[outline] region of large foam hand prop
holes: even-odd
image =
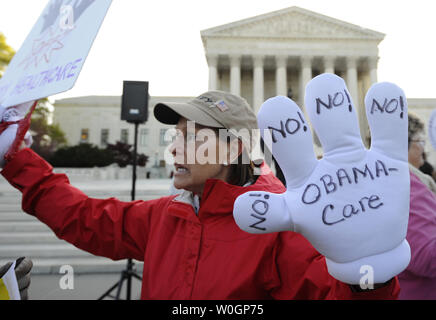
[[[30,117],[38,102],[31,101],[33,102],[24,103],[10,108],[5,109],[0,106],[0,169],[4,166],[6,160],[10,160],[18,150],[23,140],[28,147],[32,144],[32,138],[28,131],[30,124]]]
[[[287,191],[282,194],[262,192],[248,192],[238,197],[234,205],[234,217],[240,228],[251,233],[268,233],[288,230],[300,233],[325,257],[329,273],[338,280],[351,284],[360,284],[363,275],[371,270],[375,284],[385,282],[405,269],[410,261],[410,248],[405,238],[407,230],[409,207],[408,131],[407,104],[404,92],[393,83],[374,84],[368,92],[365,100],[367,116],[372,134],[371,150],[367,150],[362,143],[356,114],[344,81],[334,74],[323,74],[311,80],[306,88],[305,104],[313,126],[323,146],[324,156],[318,161],[314,155],[311,132],[300,108],[290,99],[280,96],[266,100],[257,117],[263,138],[267,141],[265,134],[270,132],[272,141],[272,152],[283,171],[287,182]]]

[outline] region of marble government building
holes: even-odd
[[[290,97],[304,109],[304,89],[307,82],[316,75],[326,72],[337,74],[345,80],[358,112],[359,122],[362,136],[366,137],[369,131],[365,114],[363,101],[367,91],[373,83],[377,82],[377,64],[379,57],[378,45],[384,38],[384,34],[297,7],[292,7],[201,31],[201,35],[209,70],[209,89],[228,91],[243,96],[250,104],[256,112],[265,100],[276,95],[282,95]],[[54,122],[58,123],[66,134],[69,145],[87,142],[103,147],[118,140],[133,144],[133,126],[120,120],[121,96],[86,96],[55,101]],[[165,167],[164,154],[167,144],[164,138],[165,131],[170,128],[157,122],[152,113],[156,101],[186,101],[192,97],[151,97],[149,104],[149,120],[139,128],[138,144],[139,152],[147,154],[150,158],[148,167]],[[436,106],[436,99],[408,99],[409,110],[413,111],[427,124],[430,114]],[[436,151],[431,151],[430,143],[426,143],[431,164],[436,165]],[[315,150],[319,155],[322,151],[315,137]]]

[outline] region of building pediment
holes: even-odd
[[[340,39],[383,40],[384,34],[329,17],[304,9],[297,7],[292,7],[285,9],[246,19],[201,31],[202,38],[215,37],[254,38],[288,38],[319,39]]]

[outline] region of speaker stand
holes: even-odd
[[[112,298],[116,300],[120,300],[121,291],[124,281],[127,281],[126,300],[131,300],[131,291],[132,277],[142,282],[142,277],[137,274],[134,269],[134,263],[132,259],[128,259],[127,262],[126,269],[121,272],[120,280],[116,283],[103,294],[98,300],[102,300],[107,297]],[[134,201],[135,200],[136,186],[136,178],[137,156],[137,148],[138,130],[139,122],[133,122],[135,130],[134,133],[134,143],[133,158],[132,177],[132,181],[131,200]],[[117,289],[115,297],[111,294],[114,289]]]

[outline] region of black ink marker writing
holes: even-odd
[[[265,215],[267,212],[269,208],[269,204],[265,201],[261,200],[256,200],[252,205],[252,210],[256,213],[260,215]],[[262,204],[263,206],[263,208],[260,208],[259,204]]]
[[[385,112],[389,114],[392,114],[398,110],[398,106],[400,106],[400,118],[403,118],[404,114],[404,100],[402,96],[399,96],[399,98],[393,98],[389,100],[386,97],[382,105],[377,100],[373,98],[373,100],[370,113],[373,114],[379,110],[381,114]]]
[[[248,227],[264,231],[267,229],[262,227],[258,227],[259,223],[260,224],[267,220],[265,219],[267,218],[263,217],[268,211],[269,209],[269,205],[267,201],[261,200],[255,200],[252,205],[252,209],[255,213],[256,214],[251,214],[251,216],[257,219],[259,220]],[[261,197],[261,194],[250,194],[250,196]],[[266,194],[264,196],[264,200],[268,200],[270,196]]]
[[[306,127],[304,119],[300,112],[297,112],[300,118],[300,119],[303,124],[303,130],[306,131],[307,131],[307,125]]]
[[[343,105],[345,100],[344,96],[342,92],[336,92],[333,96],[329,94],[328,95],[328,102],[323,101],[320,97],[315,99],[316,103],[316,110],[317,114],[321,114],[321,106],[323,106],[327,109],[329,110],[333,107],[339,107]],[[347,98],[349,106],[349,111],[352,112],[352,109],[351,100],[346,90],[344,90],[346,98]]]
[[[271,135],[273,143],[277,143],[278,139],[276,135],[277,132],[279,132],[283,138],[287,138],[287,134],[293,135],[297,133],[300,129],[301,127],[300,121],[297,119],[292,118],[288,118],[284,123],[281,119],[280,124],[280,128],[269,126],[268,127],[271,131]],[[302,114],[298,113],[299,117],[303,124],[303,130],[307,132],[307,128],[303,119]]]
[[[258,219],[258,221],[249,226],[249,227],[263,231],[267,230],[266,229],[266,228],[256,226],[262,223],[266,220],[266,218],[257,216],[258,215],[251,214],[251,216],[257,219]]]
[[[320,199],[321,195],[321,191],[319,187],[315,184],[309,184],[305,189],[302,196],[302,202],[306,204],[311,204],[315,203]],[[308,199],[307,200],[308,195],[308,193],[310,198]]]
[[[404,104],[403,97],[401,96],[399,97],[400,101],[400,105],[401,111],[400,116],[401,120],[403,118],[404,108]]]
[[[352,109],[351,100],[347,92],[347,90],[344,90],[346,96],[349,104],[348,108],[349,106],[349,112],[352,112]]]
[[[344,221],[350,219],[355,216],[362,212],[367,212],[367,208],[374,210],[376,210],[384,205],[379,196],[377,195],[372,195],[369,197],[362,197],[358,202],[360,206],[356,206],[352,204],[347,204],[342,207],[342,212],[335,210],[335,206],[331,204],[325,206],[322,212],[322,221],[325,225],[330,226]],[[339,215],[339,217],[335,218],[333,217]]]

